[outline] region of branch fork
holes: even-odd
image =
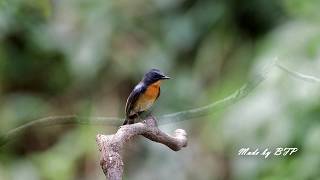
[[[121,154],[124,145],[134,137],[134,136],[141,135],[150,140],[155,142],[160,143],[165,145],[174,151],[178,151],[183,148],[187,146],[187,133],[182,129],[176,129],[173,136],[167,134],[163,132],[157,127],[157,121],[152,115],[143,121],[135,124],[121,126],[115,134],[110,135],[106,135],[98,134],[96,138],[99,150],[101,153],[100,164],[103,171],[108,180],[121,180],[123,172],[123,166],[124,166]]]

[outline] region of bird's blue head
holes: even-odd
[[[170,77],[169,77],[159,70],[157,69],[152,69],[146,73],[143,78],[143,81],[147,84],[152,84],[160,80],[170,79]]]

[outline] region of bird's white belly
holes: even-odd
[[[143,101],[138,103],[135,109],[136,112],[146,111],[147,110],[152,107],[152,106],[154,102],[154,100],[145,100]]]

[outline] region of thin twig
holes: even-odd
[[[273,62],[269,65],[264,67],[260,73],[252,76],[251,77],[248,82],[234,92],[228,96],[222,99],[202,107],[192,109],[178,112],[164,115],[159,117],[159,124],[166,124],[168,123],[182,121],[194,118],[203,116],[215,111],[215,110],[228,106],[237,102],[248,95],[251,92],[262,82],[266,79],[267,75],[274,66],[274,62]]]
[[[74,115],[66,115],[64,116],[51,116],[31,121],[25,124],[13,129],[9,131],[4,135],[0,136],[0,147],[7,143],[9,140],[18,136],[24,132],[28,129],[38,127],[45,127],[55,125],[75,124],[84,125],[104,125],[115,126],[119,126],[124,119],[123,118],[113,117],[85,117]]]
[[[320,79],[313,76],[307,75],[291,70],[286,67],[282,65],[277,62],[276,64],[276,68],[277,67],[284,71],[290,75],[298,79],[309,82],[314,83],[320,83]]]
[[[307,82],[320,83],[320,79],[312,76],[303,74],[289,69],[281,64],[275,59],[272,63],[267,66],[258,74],[252,76],[247,83],[233,93],[226,97],[213,103],[201,107],[183,111],[173,113],[164,115],[158,117],[159,121],[159,125],[186,120],[193,119],[193,118],[203,116],[216,111],[217,109],[229,106],[237,102],[248,95],[251,92],[262,82],[266,79],[267,75],[273,67],[277,67],[284,72],[294,77]],[[82,117],[75,115],[67,115],[65,116],[52,116],[32,121],[9,131],[9,132],[1,136],[0,137],[0,147],[6,143],[6,142],[15,137],[19,134],[32,127],[57,125],[64,124],[82,124],[99,125],[120,126],[124,118],[114,117]]]

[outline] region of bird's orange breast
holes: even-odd
[[[160,81],[158,81],[154,83],[150,85],[149,85],[145,92],[141,95],[136,103],[135,108],[136,111],[144,111],[150,108],[154,102],[157,98],[159,94],[160,88]]]
[[[159,93],[160,85],[160,81],[158,81],[154,83],[149,86],[146,90],[144,94],[145,95],[147,99],[156,99]]]

